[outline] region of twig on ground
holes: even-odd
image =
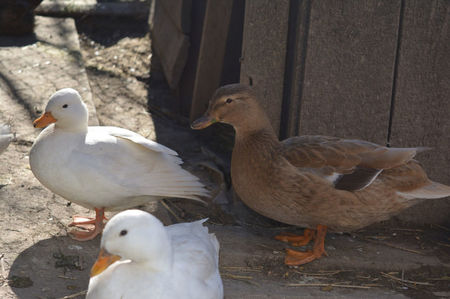
[[[320,271],[317,273],[303,272],[296,270],[292,271],[294,272],[302,275],[313,276],[332,276],[342,272],[350,272],[354,270],[326,270]]]
[[[381,275],[385,277],[399,282],[411,284],[415,285],[419,285],[432,286],[433,284],[426,282],[421,282],[408,280],[396,277],[396,276],[391,275],[387,273],[381,272]]]
[[[373,287],[371,286],[366,286],[368,285],[363,286],[359,285],[336,284],[332,283],[333,284],[323,283],[289,283],[291,284],[286,284],[287,287],[329,287],[348,288],[365,289],[369,289]]]
[[[251,276],[235,275],[234,274],[226,273],[221,273],[222,277],[225,277],[234,279],[239,280],[251,280],[254,278]]]
[[[252,268],[248,267],[234,266],[224,266],[220,269],[231,271],[249,272],[260,272],[262,271],[262,267]]]
[[[162,199],[161,201],[160,199],[160,202],[167,210],[172,216],[174,216],[179,223],[184,221],[182,220],[184,219],[182,219],[170,208],[166,202]]]
[[[86,295],[87,291],[88,290],[85,290],[74,294],[65,296],[58,299],[69,299],[78,297],[84,295]]]
[[[428,278],[428,280],[439,281],[450,281],[450,277],[448,276],[442,276],[444,277],[436,278]]]
[[[439,228],[448,232],[450,232],[450,229],[444,226],[437,224],[432,224],[432,227],[435,226]]]
[[[443,246],[450,247],[450,244],[439,242],[435,242],[438,244]]]
[[[423,232],[423,230],[422,229],[418,229],[404,228],[389,228],[392,230],[404,231],[419,232]]]
[[[228,273],[221,273],[222,278],[228,278],[241,281],[258,286],[260,286],[260,284],[254,281],[252,276],[248,276],[236,275]]]
[[[380,284],[376,284],[372,283],[374,284],[364,284],[361,286],[372,287],[382,287],[384,286]]]
[[[400,245],[393,244],[388,242],[371,240],[372,239],[366,238],[364,237],[363,239],[373,243],[379,244],[394,248],[409,252],[421,255],[425,255],[425,253],[415,250],[399,246]]]
[[[58,278],[66,279],[71,280],[78,280],[76,278],[72,277],[70,277],[62,275],[58,275]]]

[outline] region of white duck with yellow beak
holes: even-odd
[[[200,200],[200,196],[206,196],[208,192],[195,176],[181,168],[182,161],[173,150],[126,129],[104,126],[88,126],[88,111],[78,92],[70,87],[58,91],[52,95],[42,116],[34,122],[35,127],[46,127],[39,135],[31,148],[30,157],[31,170],[39,181],[53,192],[72,202],[96,211],[96,219],[74,216],[74,221],[69,225],[83,228],[94,225],[94,229],[86,231],[73,231],[71,237],[82,241],[92,239],[103,230],[104,211],[125,209],[139,205],[149,201],[169,197],[185,198]]]

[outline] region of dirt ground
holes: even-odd
[[[287,267],[283,265],[284,251],[287,245],[272,239],[277,233],[287,231],[300,233],[301,229],[274,222],[259,216],[244,207],[229,190],[229,155],[214,155],[199,133],[165,116],[164,112],[150,108],[155,101],[170,101],[171,96],[157,68],[151,70],[151,44],[145,23],[119,20],[85,18],[77,21],[82,54],[100,124],[121,126],[175,149],[185,162],[185,168],[198,175],[211,191],[214,199],[206,206],[182,200],[165,200],[164,205],[148,205],[141,208],[155,213],[166,224],[209,217],[207,225],[217,236],[221,244],[220,264],[226,298],[431,298],[450,297],[450,228],[440,225],[415,227],[393,220],[375,225],[352,234],[327,234],[326,245],[328,256],[301,267]],[[51,193],[33,177],[28,164],[28,155],[32,142],[39,132],[31,128],[32,115],[17,108],[17,121],[11,120],[15,132],[30,132],[19,136],[0,157],[0,275],[0,298],[83,298],[89,279],[88,272],[98,252],[99,239],[82,243],[70,239],[67,235],[71,215],[92,213]],[[4,103],[0,98],[0,105],[16,105],[13,103]]]

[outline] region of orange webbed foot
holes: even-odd
[[[313,249],[305,252],[296,251],[291,249],[286,249],[285,265],[296,266],[308,263],[321,257],[326,254],[324,247],[324,243],[326,234],[327,227],[323,225],[318,225],[316,231],[311,233],[311,238],[315,238]],[[292,245],[295,242],[291,242]],[[306,236],[306,229],[305,234]]]
[[[92,229],[85,231],[72,230],[69,234],[72,239],[79,241],[88,241],[93,239],[98,235],[102,233],[103,229],[96,226],[94,229]]]
[[[104,215],[104,208],[98,209],[96,208],[96,218],[77,216],[73,216],[73,222],[68,225],[73,226],[86,230],[86,231],[73,230],[69,233],[70,237],[76,240],[81,241],[86,241],[94,239],[98,235],[102,233],[104,226],[103,220],[107,219]]]
[[[311,229],[305,229],[303,235],[299,235],[288,233],[286,233],[275,236],[275,239],[281,241],[286,242],[294,246],[304,246],[308,244],[315,236],[315,231]]]
[[[305,264],[319,258],[321,256],[317,256],[310,250],[311,251],[302,252],[289,249],[286,249],[285,264],[291,266],[296,266]]]

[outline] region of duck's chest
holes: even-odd
[[[261,198],[261,196],[270,196],[273,183],[273,178],[277,172],[275,165],[277,161],[275,156],[271,152],[251,151],[247,150],[247,147],[236,145],[233,151],[231,167],[231,173],[233,186],[237,193],[244,201],[248,201],[254,198]]]
[[[82,138],[80,137],[74,138],[73,136],[70,138],[64,134],[47,134],[50,132],[42,132],[33,145],[30,152],[30,166],[32,171],[36,178],[53,191],[56,187],[54,182],[59,182],[63,178],[67,176],[65,172],[69,171],[67,166],[71,158],[72,150],[75,148]]]

